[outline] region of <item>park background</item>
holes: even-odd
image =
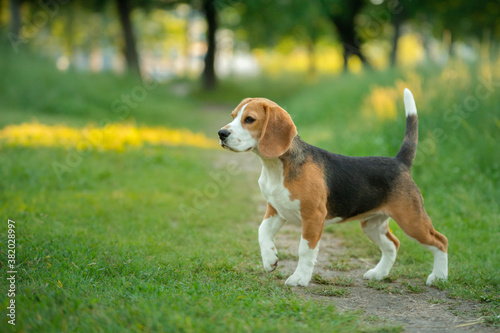
[[[331,257],[331,268],[349,277],[334,280],[317,276],[308,291],[298,291],[282,285],[288,273],[263,274],[256,235],[264,204],[257,185],[259,166],[256,156],[237,156],[218,148],[217,130],[231,120],[229,113],[244,97],[268,97],[284,107],[292,116],[303,140],[339,154],[395,156],[404,135],[403,88],[409,88],[415,96],[419,113],[419,148],[412,173],[424,196],[426,208],[437,229],[448,237],[450,244],[450,279],[434,287],[446,294],[446,301],[434,300],[432,306],[456,300],[477,305],[466,314],[487,330],[499,325],[500,217],[500,48],[500,5],[499,1],[291,0],[116,1],[0,0],[0,191],[2,274],[7,271],[7,218],[16,221],[17,313],[15,328],[2,319],[0,330],[26,332],[77,331],[211,331],[400,331],[404,327],[358,311],[337,312],[334,298],[347,297],[356,283],[381,292],[408,296],[431,292],[423,283],[432,266],[430,254],[407,239],[393,221],[390,226],[403,244],[389,279],[380,283],[358,282],[349,276],[349,262],[359,258],[376,264],[380,251],[363,235],[357,223],[329,227],[324,232],[337,238],[349,249],[340,257]],[[0,304],[5,313],[10,300],[2,288]],[[465,314],[449,305],[457,319]],[[296,260],[293,255],[280,253],[280,258]]]

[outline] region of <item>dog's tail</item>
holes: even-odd
[[[405,164],[410,169],[416,154],[418,141],[418,122],[417,111],[415,101],[413,96],[409,89],[404,89],[404,101],[406,113],[406,129],[405,133],[404,140],[398,153],[396,158]]]

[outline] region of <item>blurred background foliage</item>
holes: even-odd
[[[262,74],[279,75],[289,72],[304,73],[313,78],[320,74],[338,74],[344,71],[358,72],[363,69],[384,70],[391,66],[412,66],[426,62],[443,65],[451,58],[457,57],[471,62],[479,59],[479,45],[488,45],[492,54],[498,52],[497,40],[500,35],[500,3],[495,1],[451,0],[440,1],[380,0],[278,0],[244,0],[115,0],[111,1],[45,0],[0,0],[0,29],[4,31],[11,48],[16,52],[27,48],[46,57],[62,71],[67,70],[122,73],[129,70],[147,78],[166,81],[178,78],[201,79],[205,90],[216,88],[218,78],[253,76]]]

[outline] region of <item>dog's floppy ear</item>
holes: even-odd
[[[266,116],[258,146],[258,150],[261,156],[269,159],[278,157],[284,154],[290,147],[294,138],[297,134],[297,130],[289,114],[283,109],[275,103],[265,101],[262,103]]]

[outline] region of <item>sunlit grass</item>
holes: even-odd
[[[128,147],[141,147],[147,144],[173,146],[190,146],[209,149],[219,147],[216,140],[207,138],[204,134],[192,132],[186,129],[170,129],[162,127],[150,127],[142,126],[138,127],[131,124],[110,124],[104,127],[97,127],[93,125],[89,125],[83,128],[76,128],[63,125],[46,125],[34,122],[17,125],[10,125],[0,130],[0,145],[32,147],[54,147],[75,148],[79,150],[89,150],[93,149],[122,151]]]

